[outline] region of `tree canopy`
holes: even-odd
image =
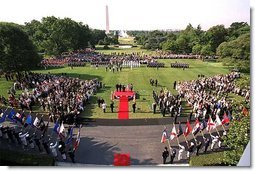
[[[37,65],[41,60],[37,53],[36,49],[32,42],[29,38],[27,34],[21,29],[21,27],[15,24],[9,23],[5,23],[1,22],[0,25],[0,68],[4,71],[18,71],[29,70],[37,66]]]

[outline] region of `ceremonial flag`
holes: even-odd
[[[49,119],[47,123],[47,124],[43,130],[43,138],[48,129],[49,125]]]
[[[63,122],[62,123],[59,129],[59,135],[64,136],[62,137],[66,137],[66,135],[65,128]]]
[[[66,142],[66,145],[70,144],[71,142],[72,144],[73,134],[73,126],[70,131],[70,134]]]
[[[186,128],[184,134],[186,136],[188,136],[192,130],[192,128],[190,124],[189,119],[186,124]]]
[[[14,120],[15,113],[16,113],[14,109],[11,109],[11,110],[7,118],[11,121],[13,122],[17,122]]]
[[[32,116],[29,114],[26,119],[25,123],[29,125],[31,125],[33,123]]]
[[[36,117],[33,123],[34,126],[37,127],[38,127],[40,120],[39,121],[38,117]]]
[[[211,130],[216,128],[216,126],[214,122],[212,120],[210,116],[207,123],[207,128],[206,128],[209,133]]]
[[[39,128],[42,132],[46,127],[46,126],[42,118],[41,118],[38,124],[38,130]]]
[[[182,135],[183,133],[182,127],[180,123],[179,122],[179,126],[178,135],[177,134],[178,137]]]
[[[6,117],[7,113],[5,112],[3,113],[1,113],[0,122],[1,123],[5,122]]]
[[[195,125],[192,131],[193,134],[195,135],[199,132],[200,128],[200,124],[198,118],[197,118],[195,122]]]
[[[76,141],[74,147],[74,151],[77,150],[78,147],[80,142],[80,132],[82,125],[80,125],[79,130],[78,132]]]
[[[229,123],[229,119],[226,113],[224,113],[223,117],[222,124],[226,124]]]
[[[167,132],[166,129],[165,129],[162,134],[161,141],[161,143],[164,143],[168,138]]]
[[[218,115],[216,115],[215,123],[216,127],[220,125],[222,125],[222,123]]]
[[[55,131],[58,135],[59,133],[59,129],[60,127],[58,121],[56,121],[54,126],[53,131]]]
[[[207,126],[207,123],[205,121],[204,119],[200,125],[200,129],[203,131]]]
[[[173,126],[170,136],[170,140],[173,140],[176,136],[177,138],[177,132],[175,126]]]

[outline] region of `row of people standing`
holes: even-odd
[[[170,152],[167,147],[165,147],[163,152],[162,153],[163,164],[168,164],[167,159],[170,155],[170,159],[169,163],[172,165],[177,154],[177,161],[182,161],[180,160],[186,159],[189,161],[192,155],[195,154],[197,157],[200,153],[204,153],[204,154],[208,153],[208,148],[210,148],[211,152],[215,151],[217,144],[218,149],[220,150],[224,148],[228,148],[223,143],[225,138],[227,135],[226,131],[224,131],[222,136],[218,135],[213,136],[215,135],[210,134],[210,136],[206,138],[204,135],[202,140],[193,139],[196,141],[192,141],[192,139],[190,142],[186,141],[185,142],[184,144],[178,143],[177,149],[176,147],[171,147],[170,145]],[[184,156],[186,152],[186,157],[184,157]],[[203,151],[200,150],[204,149],[203,150]]]

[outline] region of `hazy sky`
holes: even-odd
[[[148,1],[140,0],[0,0],[0,21],[14,22],[16,23],[23,24],[34,19],[40,20],[43,17],[53,15],[60,18],[69,17],[76,21],[82,22],[87,24],[92,28],[102,29],[105,30],[105,6],[107,3],[109,10],[109,15],[110,29],[121,29],[128,30],[132,29],[141,30],[168,29],[184,29],[189,22],[194,26],[201,25],[203,30],[206,30],[214,25],[223,24],[227,27],[233,22],[237,22],[242,21],[250,23],[250,0],[146,0]]]

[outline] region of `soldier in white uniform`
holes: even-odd
[[[22,133],[21,131],[19,134],[19,137],[22,143],[22,148],[26,147],[28,144],[26,138],[26,137],[28,133],[29,132],[27,132],[23,134]]]
[[[184,159],[183,158],[183,154],[185,150],[185,147],[179,144],[179,149],[180,147],[178,155],[178,160]]]
[[[50,149],[52,153],[53,156],[56,157],[57,157],[58,153],[57,155],[57,150],[56,149],[58,142],[57,144],[57,140],[55,144],[51,143],[50,144]]]

